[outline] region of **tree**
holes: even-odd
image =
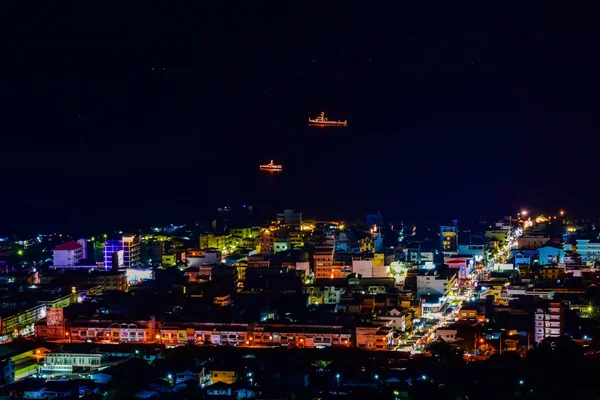
[[[461,350],[455,346],[444,341],[439,339],[430,345],[429,346],[429,351],[434,358],[439,361],[445,363],[460,363],[463,359],[463,355]]]

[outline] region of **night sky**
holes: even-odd
[[[592,9],[580,3],[571,9],[472,9],[402,10],[307,7],[304,3],[281,1],[275,6],[248,4],[244,7],[203,5],[193,9],[146,6],[138,8],[39,8],[9,12],[0,85],[2,104],[0,160],[2,164],[1,231],[104,228],[200,219],[224,204],[267,204],[275,208],[291,207],[313,216],[347,218],[380,211],[391,218],[408,220],[495,217],[509,214],[523,207],[554,211],[561,208],[590,217],[597,216],[598,181],[599,35],[593,28]],[[348,129],[308,129],[306,119],[324,110],[333,119],[349,119]],[[258,165],[272,159],[284,166],[283,174],[273,177],[258,172]]]

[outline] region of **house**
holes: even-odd
[[[52,399],[57,398],[67,398],[78,397],[79,392],[77,387],[73,381],[47,381],[43,390],[42,391],[42,398]]]
[[[192,371],[188,369],[180,373],[176,373],[176,384],[177,384],[192,380],[202,384],[208,383],[209,378],[209,374],[206,374],[205,369],[203,368],[199,371]]]
[[[369,350],[387,350],[389,344],[393,342],[393,329],[388,327],[368,326],[358,326],[356,329],[356,341],[357,347]]]
[[[477,305],[473,305],[465,304],[460,310],[457,315],[459,321],[476,321],[477,323],[481,323],[486,322],[486,316],[479,312]]]
[[[238,373],[233,370],[210,369],[210,380],[213,384],[211,386],[217,383],[221,382],[230,385],[234,383],[238,380]]]
[[[218,382],[216,383],[206,387],[206,391],[207,395],[212,396],[230,396],[232,395],[232,391],[231,384],[228,384],[224,382]]]
[[[435,331],[438,338],[450,343],[457,341],[456,334],[457,336],[457,330],[455,329],[446,329],[440,328]]]
[[[381,318],[383,320],[390,320],[390,325],[402,331],[406,331],[406,329],[410,329],[412,326],[412,321],[411,314],[398,308],[393,308],[387,312],[386,315],[382,315]]]
[[[563,244],[550,241],[538,249],[539,255],[539,265],[549,265],[556,264],[564,262],[565,253],[563,249]]]
[[[241,389],[234,390],[235,397],[238,399],[246,399],[257,398],[260,394],[261,392],[255,389],[251,388],[239,388]]]
[[[44,395],[44,391],[46,379],[38,378],[31,378],[23,381],[23,397],[29,399],[42,399]]]

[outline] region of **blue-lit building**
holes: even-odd
[[[130,268],[140,266],[140,246],[139,239],[134,236],[123,236],[123,239],[111,240],[106,240],[104,248],[104,264],[105,268],[109,269],[114,267],[119,268]]]
[[[553,264],[564,263],[564,258],[565,254],[562,243],[550,242],[545,245],[539,248],[538,247],[539,257],[539,265],[549,265]]]

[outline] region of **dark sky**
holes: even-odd
[[[527,206],[553,211],[562,207],[580,215],[597,216],[598,181],[599,33],[593,30],[593,9],[582,2],[566,10],[553,7],[509,10],[490,3],[481,9],[436,9],[422,10],[309,6],[305,3],[280,1],[273,5],[201,5],[195,8],[159,7],[148,1],[144,6],[57,8],[56,4],[6,14],[2,67],[1,94],[2,221],[0,231],[19,229],[84,229],[201,218],[219,205],[243,203],[293,207],[311,215],[345,217],[380,211],[394,218],[414,219],[497,217]],[[333,118],[349,119],[347,129],[317,131],[306,128],[306,118],[323,110]],[[284,165],[284,173],[272,179],[257,172],[257,165],[273,158]]]

